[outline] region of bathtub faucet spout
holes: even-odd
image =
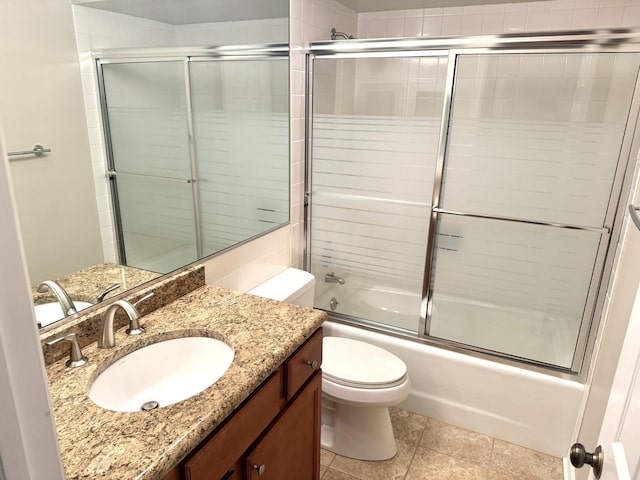
[[[343,285],[346,283],[343,277],[338,276],[333,272],[332,272],[325,275],[325,282],[328,283],[337,283],[341,285]]]

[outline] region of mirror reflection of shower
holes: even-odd
[[[330,32],[331,34],[331,38],[332,40],[343,39],[347,40],[348,39],[354,39],[353,35],[349,35],[343,32],[338,32],[335,27],[332,27]]]

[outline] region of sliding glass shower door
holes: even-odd
[[[190,69],[195,155],[197,162],[197,171],[203,255],[209,255],[253,237],[266,229],[271,229],[288,221],[289,195],[289,131],[288,62],[287,57],[243,60],[201,59],[190,62]]]
[[[242,56],[219,52],[219,57],[100,59],[100,77],[110,164],[109,168],[121,262],[134,267],[165,273],[270,231],[286,223],[289,217],[289,142],[288,57],[280,49],[269,54],[262,50],[254,54],[241,49]]]
[[[108,119],[108,137],[112,161],[111,174],[117,185],[115,206],[118,210],[120,246],[119,251],[127,265],[158,272],[168,272],[198,259],[198,234],[196,230],[193,173],[190,152],[188,122],[189,114],[186,94],[185,63],[181,60],[108,63],[101,65]]]
[[[427,330],[430,336],[568,369],[572,368],[580,336],[587,333],[612,224],[615,203],[612,198],[620,154],[639,65],[639,55],[631,53],[494,53],[458,55],[436,230]]]
[[[400,48],[401,42],[354,43],[354,53],[333,52],[323,43],[310,58],[312,104],[308,180],[310,199],[306,264],[317,279],[316,305],[345,321],[421,337],[430,342],[576,373],[580,373],[603,278],[638,111],[634,98],[640,65],[640,54],[633,51],[583,49],[564,45],[562,40],[545,42],[554,48],[537,49],[532,42],[519,48],[479,48],[455,46],[445,52],[425,41],[409,40],[411,51]]]
[[[436,166],[447,70],[447,57],[439,53],[390,57],[338,58],[315,59],[314,66],[312,165],[311,172],[312,217],[310,235],[312,244],[310,269],[317,279],[317,306],[343,314],[383,323],[403,330],[416,331],[418,327],[433,184]]]

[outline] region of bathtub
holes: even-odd
[[[571,442],[578,419],[585,387],[580,383],[451,351],[417,342],[346,325],[330,320],[324,324],[324,334],[361,340],[382,347],[398,356],[406,363],[412,384],[410,395],[401,407],[414,412],[558,457],[565,457]]]
[[[559,315],[551,316],[546,312],[506,305],[497,305],[440,294],[433,306],[430,332],[433,337],[442,338],[556,366],[571,368],[580,323],[573,319]],[[415,333],[419,328],[419,316],[421,301],[421,293],[406,285],[384,286],[382,282],[354,276],[348,276],[344,285],[327,285],[322,293],[316,296],[315,307],[363,319]],[[509,332],[509,335],[495,335],[495,332]]]

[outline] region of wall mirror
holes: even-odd
[[[288,0],[224,0],[164,2],[149,0],[76,0],[71,6],[61,1],[50,13],[50,22],[1,6],[2,17],[13,17],[15,26],[1,34],[0,72],[0,109],[9,153],[29,150],[38,143],[51,150],[43,155],[13,155],[9,157],[23,242],[36,305],[51,302],[64,315],[52,294],[56,286],[49,284],[37,292],[35,287],[45,281],[58,281],[81,308],[87,307],[170,272],[278,228],[289,221],[288,54]],[[201,52],[278,45],[281,54],[221,58]],[[144,52],[136,59],[111,58],[124,49]],[[98,62],[96,51],[104,53]]]

